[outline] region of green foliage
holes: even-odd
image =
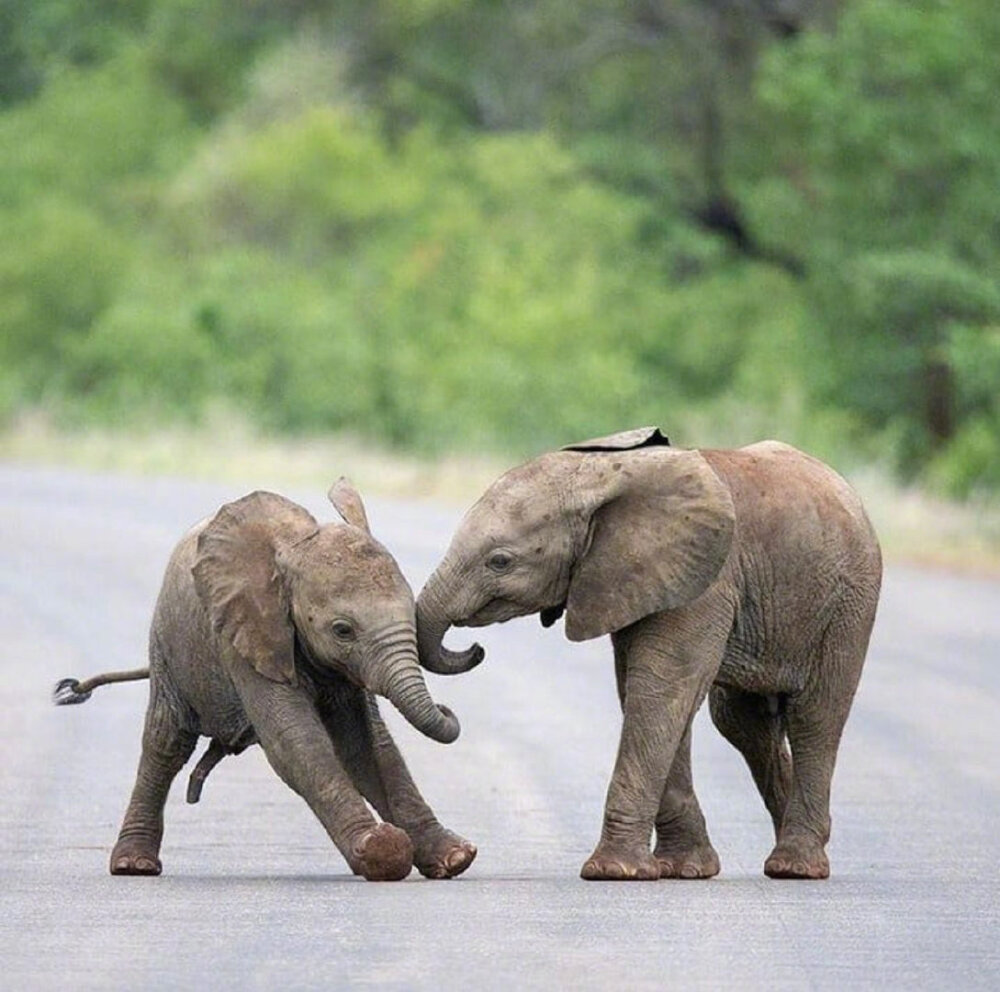
[[[946,360],[954,370],[958,386],[956,402],[960,412],[960,425],[953,440],[931,465],[931,477],[939,486],[955,496],[966,497],[1000,488],[1000,367],[1000,322],[987,327],[956,324],[951,329],[945,346]]]
[[[835,34],[812,34],[794,46],[772,51],[764,66],[759,91],[764,103],[780,117],[775,124],[785,171],[795,176],[803,208],[811,217],[808,239],[822,249],[830,241],[842,247],[864,244],[868,249],[938,246],[974,263],[994,259],[997,245],[982,224],[984,201],[994,197],[1000,178],[1000,159],[996,152],[1000,123],[1000,109],[994,95],[1000,83],[1000,66],[994,56],[1000,37],[994,6],[984,0],[911,3],[862,0],[846,7]]]
[[[309,110],[264,132],[239,133],[214,150],[210,172],[188,178],[186,211],[211,218],[217,238],[257,245],[254,312],[266,314],[269,306],[258,295],[261,285],[275,285],[273,321],[252,350],[267,353],[266,340],[283,340],[281,368],[281,389],[262,399],[282,427],[352,426],[403,444],[432,448],[456,444],[521,445],[589,428],[593,395],[615,381],[619,400],[637,391],[640,375],[627,343],[632,326],[651,321],[659,296],[643,284],[655,280],[655,266],[641,256],[636,237],[642,206],[587,179],[569,156],[545,136],[485,136],[441,148],[429,133],[415,132],[395,149],[344,110]],[[236,328],[260,320],[228,289],[216,288],[218,326]],[[298,279],[277,275],[287,257],[296,259]],[[635,278],[641,268],[649,270],[646,281]]]
[[[0,106],[27,99],[35,95],[43,85],[47,76],[67,66],[95,66],[110,57],[123,45],[145,20],[149,5],[148,0],[90,0],[85,4],[72,0],[0,0]]]
[[[198,273],[186,297],[194,325],[214,343],[216,360],[212,378],[214,393],[269,427],[282,430],[345,429],[360,427],[370,410],[366,344],[345,312],[345,302],[323,275],[292,266],[260,250],[234,248],[218,252]]]
[[[174,303],[175,297],[140,290],[112,306],[95,321],[86,336],[73,339],[66,350],[64,374],[68,389],[87,413],[110,419],[168,415],[176,417],[196,414],[203,399],[214,357],[210,343],[192,324],[189,314]]]
[[[20,0],[0,0],[0,107],[25,98],[36,92],[41,82],[40,69],[32,59],[21,18],[27,5]]]
[[[263,47],[281,37],[285,30],[314,5],[305,0],[248,0],[159,0],[153,3],[148,29],[150,57],[157,73],[175,94],[182,98],[197,117],[209,120],[230,108],[242,93],[244,72]]]
[[[1000,317],[1000,284],[941,253],[907,250],[898,252],[871,252],[846,263],[818,289],[820,309],[832,332],[822,339],[824,376],[819,382],[828,401],[838,401],[862,413],[876,429],[898,421],[900,437],[897,455],[903,467],[914,472],[928,452],[951,439],[956,419],[964,414],[956,403],[966,370],[955,365],[948,343],[954,327],[962,326],[967,334],[974,336]]]
[[[31,207],[32,201],[55,194],[88,205],[117,211],[143,194],[145,184],[169,174],[190,151],[193,133],[182,106],[154,78],[138,53],[128,48],[119,57],[95,70],[66,69],[58,75],[32,103],[20,104],[0,117],[0,205]]]
[[[996,484],[995,465],[1000,459],[1000,434],[971,382],[978,374],[967,356],[980,349],[986,354],[1000,314],[1000,244],[989,221],[1000,208],[1000,138],[1000,65],[995,58],[1000,32],[993,5],[983,1],[905,3],[862,0],[847,6],[834,34],[813,33],[795,45],[770,52],[758,87],[775,132],[776,164],[787,180],[770,177],[760,186],[774,235],[811,260],[810,294],[817,319],[814,382],[823,401],[858,412],[869,429],[888,431],[897,464],[909,475],[928,473],[946,488],[963,495],[979,484]]]
[[[238,135],[218,149],[208,200],[216,225],[227,237],[292,248],[305,256],[322,251],[350,249],[383,218],[405,215],[419,191],[417,179],[389,153],[375,128],[331,107],[310,108],[293,120],[284,120],[247,135]]]
[[[109,226],[82,204],[53,199],[36,202],[29,209],[0,215],[6,236],[0,254],[0,325],[4,332],[0,342],[0,362],[10,370],[16,370],[31,395],[38,397],[45,395],[64,358],[69,341],[86,334],[96,318],[112,303],[118,290],[121,269],[126,257],[125,249]]]
[[[0,418],[41,401],[93,420],[196,419],[222,404],[276,431],[340,430],[419,450],[486,447],[522,452],[643,422],[659,422],[682,443],[741,443],[772,434],[834,457],[892,458],[902,472],[964,497],[1000,486],[1000,251],[994,219],[1000,211],[1000,24],[989,0],[820,0],[786,22],[771,4],[633,4],[616,1],[369,0],[143,0],[139,3],[0,0],[0,400]]]

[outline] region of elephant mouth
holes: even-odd
[[[495,599],[465,619],[452,624],[456,627],[480,627],[505,622],[512,619],[526,615],[533,610],[511,600],[501,599]]]
[[[546,628],[550,627],[560,619],[564,613],[566,608],[566,602],[557,605],[544,608],[539,613],[541,625]]]

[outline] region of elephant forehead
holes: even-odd
[[[299,564],[301,575],[314,590],[326,589],[333,593],[355,588],[360,593],[386,597],[405,595],[409,588],[393,557],[381,544],[357,528],[345,525],[331,525],[322,529],[303,546]]]
[[[497,480],[484,495],[475,508],[479,526],[486,529],[492,520],[499,529],[514,525],[521,528],[535,526],[545,527],[557,518],[574,484],[575,470],[579,465],[579,456],[566,456],[561,453],[552,453],[511,469]]]
[[[473,532],[487,542],[524,534],[535,529],[550,526],[555,516],[556,504],[550,505],[541,493],[518,493],[510,491],[503,494],[495,494],[481,504],[471,523]]]

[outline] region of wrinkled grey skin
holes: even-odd
[[[204,776],[221,756],[260,742],[277,774],[309,804],[354,872],[370,879],[400,879],[415,865],[426,876],[440,878],[459,874],[474,860],[475,847],[441,826],[419,793],[379,714],[373,692],[386,696],[415,727],[438,741],[453,741],[460,731],[456,717],[429,697],[416,656],[413,594],[392,557],[370,534],[361,499],[344,479],[330,490],[330,498],[347,523],[320,526],[306,510],[278,495],[258,491],[221,508],[214,517],[196,526],[180,542],[170,559],[153,617],[149,646],[150,695],[136,784],[109,864],[113,874],[159,874],[164,805],[171,782],[192,754],[200,734],[213,742],[193,775],[187,798],[196,802]],[[366,798],[385,822],[379,823],[366,806]]]
[[[690,723],[707,694],[714,724],[742,752],[773,821],[777,841],[763,868],[773,878],[826,878],[830,785],[840,738],[860,676],[879,597],[882,563],[877,540],[855,492],[827,465],[773,440],[732,451],[671,449],[656,429],[640,429],[541,456],[503,475],[467,513],[442,561],[417,598],[417,623],[422,665],[446,675],[470,669],[484,657],[478,644],[462,652],[444,649],[441,641],[451,626],[479,626],[537,612],[547,627],[566,611],[566,635],[573,641],[611,634],[623,721],[620,746],[607,796],[602,837],[580,872],[587,879],[707,878],[720,871],[691,782]]]

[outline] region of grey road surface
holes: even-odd
[[[619,725],[608,641],[576,645],[526,619],[486,631],[487,663],[461,679],[430,677],[432,692],[460,714],[464,734],[450,748],[424,740],[392,713],[388,717],[419,784],[443,821],[479,844],[480,856],[465,877],[445,882],[367,883],[353,877],[306,806],[273,775],[258,748],[223,763],[208,780],[201,804],[188,807],[178,786],[168,802],[162,878],[111,878],[106,862],[133,779],[146,692],[144,684],[106,687],[85,706],[54,709],[48,695],[58,677],[143,665],[147,625],[166,557],[180,532],[243,488],[0,465],[0,985],[5,990],[274,989],[998,989],[1000,978],[1000,584],[890,567],[874,640],[834,781],[833,877],[825,883],[769,881],[760,872],[771,842],[769,822],[742,762],[701,715],[696,728],[694,775],[724,872],[711,882],[585,883],[576,874],[595,843]],[[369,500],[373,530],[396,554],[415,588],[426,578],[459,516],[456,512]],[[291,493],[324,519],[332,517],[321,492]]]

